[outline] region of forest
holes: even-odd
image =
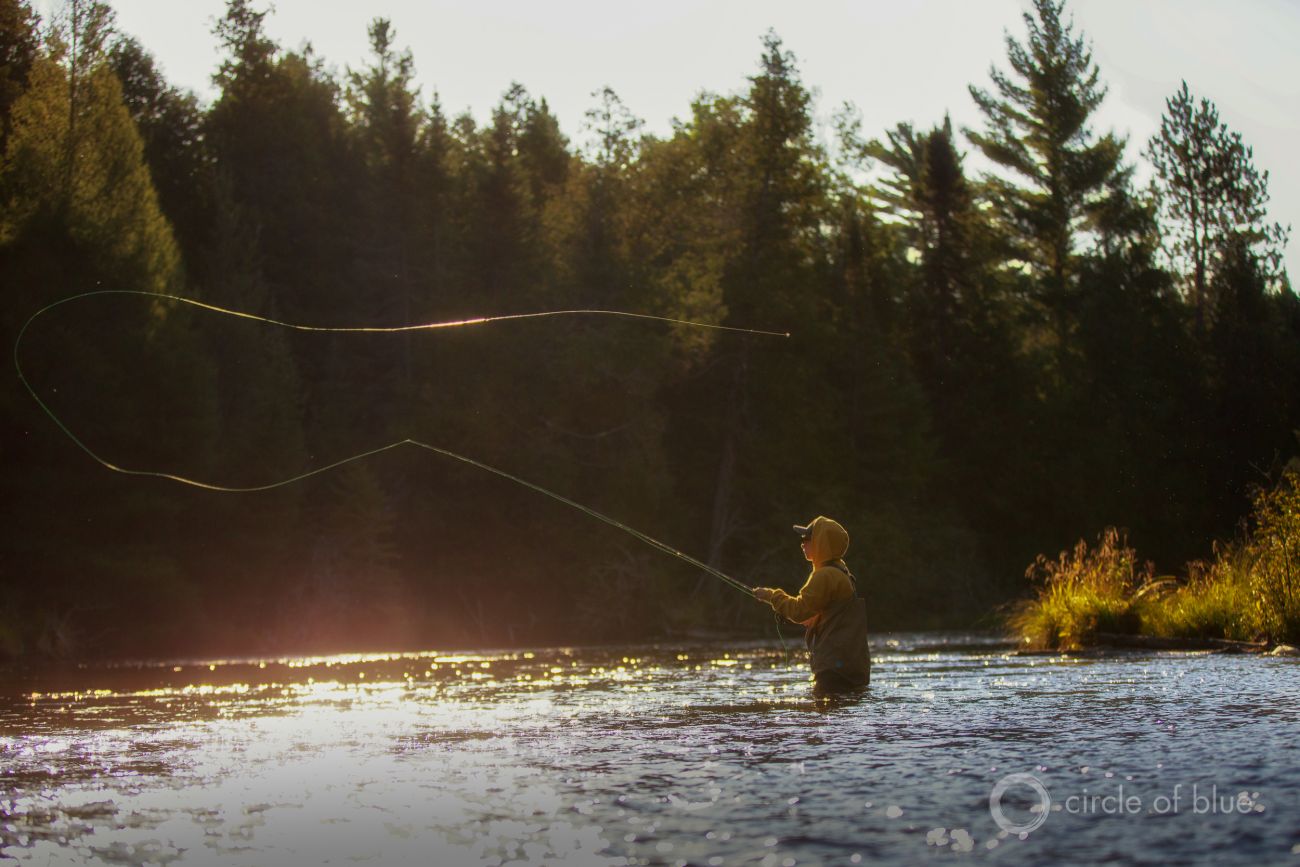
[[[990,612],[1027,594],[1027,566],[1115,525],[1165,573],[1210,556],[1300,450],[1300,305],[1281,261],[1290,229],[1268,220],[1268,172],[1191,81],[1169,94],[1158,134],[1144,143],[1095,126],[1107,83],[1064,0],[1034,0],[1008,28],[1007,52],[969,92],[984,122],[959,130],[946,118],[867,131],[846,106],[825,141],[796,54],[774,31],[756,41],[753,73],[729,94],[701,92],[668,134],[655,136],[612,89],[595,91],[583,130],[563,130],[543,97],[515,83],[486,118],[449,114],[415,86],[415,60],[388,19],[372,21],[368,62],[337,73],[309,49],[290,50],[268,38],[258,2],[230,0],[213,33],[220,55],[210,103],[168,83],[146,47],[116,29],[110,5],[73,0],[56,20],[41,21],[26,0],[0,1],[0,344],[11,348],[34,312],[76,294],[111,289],[178,296],[278,320],[320,326],[385,326],[565,309],[617,310],[791,334],[785,338],[598,317],[557,317],[403,334],[300,333],[144,295],[94,295],[45,314],[22,335],[21,371],[71,433],[112,464],[234,486],[263,486],[407,437],[434,444],[529,480],[667,542],[743,582],[797,589],[807,571],[790,526],[824,513],[844,523],[875,630],[990,626]],[[431,453],[397,449],[263,493],[220,493],[107,471],[78,448],[11,372],[0,380],[0,466],[9,517],[0,528],[0,657],[260,652],[559,644],[717,635],[772,636],[772,612],[707,574],[536,492]]]

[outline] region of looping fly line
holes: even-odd
[[[143,296],[186,304],[211,312],[303,332],[345,333],[396,333],[472,326],[507,321],[560,316],[605,316],[665,322],[674,325],[765,336],[788,337],[790,333],[741,328],[625,311],[594,309],[574,309],[505,315],[397,326],[314,326],[288,322],[222,307],[182,296],[138,290],[97,290],[66,297],[43,307],[28,318],[19,331],[13,347],[14,366],[21,383],[42,410],[70,440],[103,467],[122,474],[159,478],[210,491],[226,493],[251,493],[283,487],[375,455],[404,446],[414,446],[467,464],[509,480],[556,500],[623,531],[662,552],[691,564],[746,594],[752,593],[750,587],[712,567],[642,532],[582,504],[507,472],[455,452],[409,438],[356,454],[279,481],[258,486],[236,487],[211,484],[170,473],[121,467],[103,458],[78,437],[42,399],[26,378],[20,362],[20,347],[28,327],[44,314],[64,304],[97,296],[114,295]]]

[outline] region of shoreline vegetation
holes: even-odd
[[[1216,546],[1213,560],[1188,563],[1185,576],[1157,575],[1152,562],[1141,563],[1122,530],[1108,526],[1091,548],[1084,540],[1052,559],[1040,555],[1025,573],[1036,586],[1036,596],[1009,606],[1006,624],[1025,652],[1083,651],[1104,647],[1136,647],[1289,653],[1300,641],[1300,470],[1292,468],[1271,488],[1260,490],[1254,497],[1253,510],[1237,541]]]
[[[1211,558],[1183,579],[1156,582],[1119,535],[1035,566],[1040,600],[1020,611],[1028,646],[1079,647],[1106,634],[1296,640],[1294,582],[1269,539],[1293,556],[1296,523],[1267,501],[1249,540],[1211,554],[1250,507],[1250,483],[1275,476],[1296,451],[1300,414],[1300,300],[1283,265],[1289,230],[1269,218],[1268,172],[1193,79],[1168,95],[1158,134],[1142,142],[1100,123],[1106,78],[1065,0],[1029,0],[1007,26],[1007,53],[967,88],[977,121],[962,128],[937,106],[915,106],[916,121],[871,129],[851,104],[829,116],[778,33],[755,34],[755,64],[725,92],[700,91],[666,132],[657,133],[592,70],[586,123],[566,131],[543,95],[513,81],[486,115],[444,107],[392,19],[375,17],[367,28],[371,51],[353,67],[277,42],[266,0],[228,0],[212,31],[214,91],[209,101],[175,85],[102,0],[69,0],[44,19],[29,0],[0,0],[0,345],[19,354],[23,376],[0,376],[0,470],[10,508],[0,529],[0,660],[330,654],[394,648],[546,646],[744,635],[775,640],[771,610],[721,581],[552,499],[445,457],[394,449],[284,486],[278,481],[402,439],[420,440],[501,470],[645,533],[745,584],[799,589],[807,570],[789,526],[823,513],[845,525],[874,632],[1005,627],[998,614],[1029,591],[1021,575],[1032,558],[1113,522],[1162,565]],[[784,339],[605,317],[553,317],[390,334],[303,332],[213,313],[211,306],[304,325],[381,328],[567,310],[616,310],[722,326],[790,332]],[[65,434],[117,466],[263,492],[225,495],[97,467]],[[1249,8],[1222,17],[1258,27]]]

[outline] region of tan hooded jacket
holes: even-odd
[[[842,559],[848,548],[849,536],[844,527],[830,518],[819,516],[810,524],[811,534],[809,553],[813,567],[797,596],[792,596],[780,589],[774,590],[770,604],[778,613],[809,628],[815,628],[822,613],[854,594],[852,581],[846,573],[832,564],[845,565]]]

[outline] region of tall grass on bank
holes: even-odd
[[[1287,474],[1275,490],[1257,498],[1255,509],[1256,527],[1251,548],[1250,578],[1255,611],[1261,629],[1271,637],[1293,643],[1300,642],[1300,471]]]
[[[1137,565],[1136,554],[1120,531],[1112,527],[1103,531],[1095,547],[1091,548],[1081,539],[1071,551],[1064,551],[1053,561],[1040,554],[1026,571],[1026,577],[1037,586],[1037,598],[1024,601],[1014,608],[1009,619],[1009,626],[1025,645],[1042,649],[1069,649],[1077,647],[1095,632],[1135,632],[1138,628],[1135,606],[1137,590],[1149,583],[1149,569],[1143,572]]]
[[[1041,649],[1071,649],[1086,645],[1096,633],[1138,634],[1182,638],[1215,638],[1300,643],[1300,472],[1288,471],[1274,488],[1257,493],[1247,532],[1235,543],[1216,547],[1213,562],[1189,564],[1187,578],[1156,577],[1150,564],[1139,568],[1136,554],[1120,531],[1107,527],[1092,548],[1082,541],[1053,560],[1040,555],[1025,573],[1036,589],[1036,596],[1013,607],[1006,624],[1026,647]]]
[[[1262,637],[1254,611],[1247,549],[1240,544],[1216,549],[1216,560],[1211,564],[1189,563],[1189,575],[1183,582],[1169,584],[1163,594],[1156,590],[1139,609],[1140,633],[1165,637],[1218,638],[1247,641]]]

